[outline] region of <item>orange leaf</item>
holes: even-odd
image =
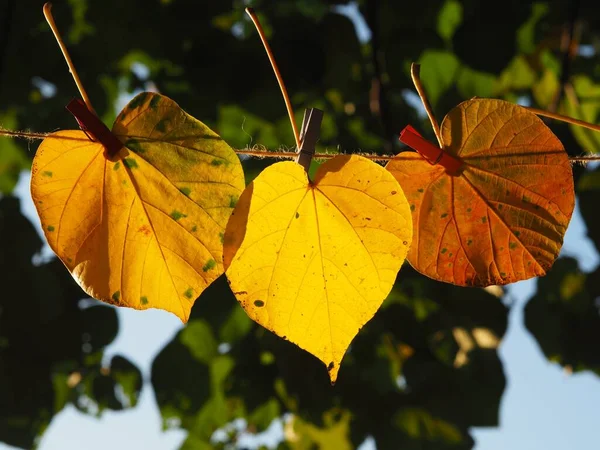
[[[186,322],[195,298],[223,272],[222,257],[224,228],[245,183],[239,158],[226,143],[207,127],[186,113],[172,100],[154,93],[142,93],[133,99],[118,116],[112,131],[125,145],[112,157],[107,159],[103,145],[90,141],[82,131],[61,131],[44,140],[37,151],[32,168],[31,193],[49,244],[84,290],[93,297],[109,303],[138,309],[159,308],[172,312]]]
[[[407,259],[416,270],[434,279],[464,286],[484,286],[510,283],[545,274],[558,255],[574,206],[574,189],[572,171],[567,155],[560,141],[536,115],[516,105],[501,100],[473,99],[460,104],[445,117],[441,127],[445,151],[460,158],[465,163],[459,176],[448,175],[443,167],[432,165],[415,152],[403,152],[386,166],[400,183],[411,205],[414,228],[414,238]]]

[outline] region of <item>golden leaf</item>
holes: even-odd
[[[412,227],[408,203],[396,180],[382,167],[362,157],[345,155],[336,157],[320,166],[312,184],[301,166],[292,162],[279,162],[265,169],[245,190],[227,226],[224,254],[226,273],[231,287],[239,302],[253,320],[318,357],[327,366],[332,382],[336,380],[340,363],[348,346],[361,327],[370,320],[390,291],[408,250],[412,237]]]
[[[118,116],[112,131],[125,145],[113,158],[106,158],[103,145],[91,141],[82,131],[59,131],[43,141],[33,161],[31,191],[49,245],[63,262],[83,289],[92,297],[112,304],[140,309],[159,308],[175,313],[183,322],[187,321],[193,302],[206,287],[222,273],[222,241],[225,225],[245,183],[239,158],[226,143],[207,127],[186,113],[172,100],[154,93],[142,93],[133,99]]]

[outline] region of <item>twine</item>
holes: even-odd
[[[47,139],[76,140],[74,141],[89,141],[89,139],[84,137],[80,138],[63,136],[58,136],[52,133],[48,133],[28,131],[18,131],[8,130],[0,128],[0,136],[11,138],[17,138],[31,141]],[[295,152],[283,151],[274,151],[267,149],[261,149],[259,146],[254,148],[240,149],[234,149],[235,153],[239,155],[244,155],[252,157],[263,158],[294,159],[299,155]],[[352,153],[373,161],[377,161],[381,162],[394,160],[397,157],[393,155],[379,155],[371,153],[364,153],[359,152]],[[569,156],[569,161],[584,164],[594,161],[600,161],[600,154],[591,155]],[[313,157],[316,159],[331,159],[340,153],[315,153]]]

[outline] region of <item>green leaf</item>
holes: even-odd
[[[596,124],[600,116],[600,84],[596,84],[587,75],[579,75],[572,77],[573,90],[566,90],[564,104],[567,115],[577,119]],[[600,152],[600,133],[579,126],[569,125],[569,128],[578,143],[586,151],[592,153],[596,153]]]
[[[549,11],[549,7],[547,3],[537,2],[532,5],[531,14],[527,21],[521,25],[521,26],[517,31],[517,42],[519,51],[526,54],[534,53],[536,46],[536,27],[541,20]]]
[[[213,444],[200,438],[193,434],[188,434],[187,438],[183,443],[179,450],[214,450],[215,448]]]
[[[537,279],[537,291],[525,306],[525,325],[535,338],[547,358],[574,372],[590,369],[600,376],[600,355],[597,350],[597,344],[600,340],[600,317],[596,300],[600,293],[599,281],[600,269],[591,274],[586,274],[581,271],[576,260],[572,258],[562,258],[557,260],[547,277]]]
[[[579,180],[577,187],[579,206],[582,215],[585,222],[588,237],[592,240],[597,250],[600,250],[600,211],[598,207],[598,197],[600,194],[600,168],[592,171],[586,171]]]
[[[274,398],[270,398],[264,403],[258,407],[248,415],[248,424],[256,428],[257,432],[261,432],[267,429],[273,420],[281,415],[280,403]]]
[[[482,97],[493,97],[496,86],[496,76],[492,74],[475,70],[463,65],[462,65],[457,76],[457,87],[460,94],[463,98]]]
[[[5,194],[10,194],[13,190],[18,180],[21,171],[30,169],[31,162],[14,139],[6,137],[0,137],[0,193]],[[17,124],[16,115],[13,110],[6,112],[0,112],[0,128],[13,130],[17,129]]]
[[[461,3],[457,0],[446,0],[438,14],[437,21],[437,31],[440,37],[442,37],[445,41],[450,42],[456,30],[463,20],[463,8]]]
[[[228,343],[233,343],[243,338],[253,327],[253,322],[247,315],[242,308],[237,307],[232,309],[230,314],[221,328],[219,335],[222,341]]]
[[[442,419],[434,417],[424,409],[418,408],[409,408],[402,409],[394,416],[393,420],[398,426],[402,430],[409,436],[415,440],[435,442],[440,444],[453,445],[459,444],[465,440],[460,430],[452,424]]]
[[[535,101],[540,108],[547,108],[553,102],[560,87],[560,82],[556,73],[551,70],[545,69],[541,77],[532,87],[532,93]]]
[[[421,67],[420,76],[432,107],[435,108],[440,98],[449,88],[455,84],[456,76],[459,70],[460,63],[457,57],[451,52],[434,50],[426,50],[421,56],[419,60]]]
[[[125,402],[122,402],[125,407],[135,407],[137,403],[143,383],[141,371],[129,361],[120,355],[116,355],[112,359],[109,367],[111,377],[115,380],[117,386],[124,397]]]
[[[243,148],[258,144],[270,149],[277,149],[281,144],[276,133],[275,126],[266,120],[256,115],[237,106],[231,105],[224,105],[219,108],[219,119],[217,125],[217,129],[221,137],[232,146],[235,148]]]
[[[181,342],[187,347],[194,358],[205,364],[209,364],[212,359],[218,354],[218,344],[215,339],[210,325],[203,320],[191,320],[181,332],[180,337]]]
[[[497,96],[503,95],[514,90],[523,90],[532,87],[536,81],[536,74],[527,61],[524,56],[520,55],[512,59],[508,66],[501,73],[495,89]]]
[[[290,447],[294,450],[307,450],[315,448],[326,450],[349,450],[353,448],[349,438],[351,414],[348,410],[339,412],[334,409],[323,414],[323,418],[324,426],[321,428],[296,416],[292,420],[292,424],[294,432],[297,437],[294,441],[290,442]]]

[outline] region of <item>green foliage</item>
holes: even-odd
[[[26,170],[30,167],[30,162],[25,154],[17,144],[11,138],[0,138],[0,193],[5,194],[10,194],[14,188],[18,180],[21,171]],[[8,129],[16,129],[16,123],[14,111],[7,111],[3,113],[0,112],[0,124]]]
[[[599,271],[587,275],[579,269],[576,259],[563,258],[558,260],[547,277],[538,281],[538,290],[526,306],[525,315],[526,326],[535,337],[547,358],[566,367],[571,371],[591,370],[600,375],[600,358],[593,344],[600,339],[600,319],[596,299],[600,293],[597,282]]]

